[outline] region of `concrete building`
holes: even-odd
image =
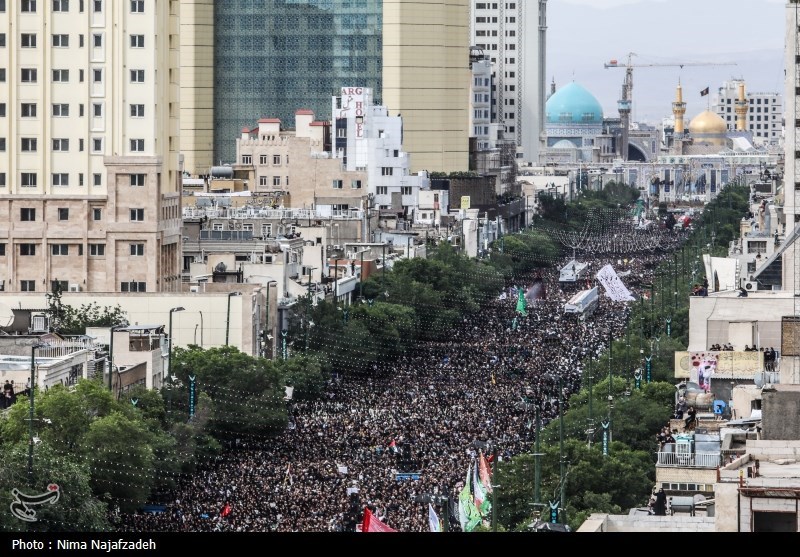
[[[748,131],[752,133],[755,143],[761,145],[769,143],[777,144],[781,141],[783,134],[783,106],[782,95],[778,92],[752,92],[746,90],[746,84],[744,80],[730,80],[722,83],[712,101],[711,110],[724,120],[728,130]]]
[[[491,59],[493,78],[491,120],[505,124],[506,138],[513,138],[517,145],[517,157],[525,161],[538,161],[544,123],[544,108],[546,88],[546,0],[506,2],[489,2],[471,0],[470,30],[471,44],[483,50]]]
[[[383,0],[383,79],[382,104],[390,108],[391,113],[403,115],[403,145],[412,158],[411,171],[465,171],[468,167],[469,105],[470,72],[469,65],[469,16],[470,0],[449,0],[445,2],[419,2],[408,0]]]
[[[0,33],[5,41],[0,51],[0,74],[7,85],[0,90],[0,193],[4,193],[0,213],[0,278],[6,292],[49,291],[56,281],[62,288],[96,292],[175,291],[179,289],[180,170],[178,153],[179,81],[178,0],[162,2],[2,2]]]

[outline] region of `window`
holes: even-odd
[[[26,13],[36,13],[36,0],[22,0],[21,8],[21,12]]]
[[[89,256],[96,257],[101,257],[105,255],[105,244],[89,244]]]
[[[131,48],[144,48],[144,44],[145,36],[140,34],[135,35],[130,35],[130,44]]]
[[[36,103],[21,103],[21,117],[36,117],[37,113],[37,107]]]
[[[83,138],[79,138],[79,152],[83,152],[84,150],[84,140]]]
[[[393,168],[391,167],[382,167],[381,172],[382,176],[389,176],[393,175]]]
[[[144,256],[144,244],[130,244],[130,255],[133,256]]]
[[[144,208],[134,208],[130,210],[130,222],[139,222],[144,221]]]
[[[22,187],[37,187],[37,173],[30,173],[22,172],[21,175],[21,183]]]
[[[378,186],[376,189],[376,194],[379,195],[388,195],[388,187],[386,186]]]
[[[100,208],[93,208],[92,213],[93,211],[93,220],[96,221],[100,221],[102,218],[102,209]]]
[[[36,48],[37,42],[35,33],[21,33],[21,48]]]
[[[79,105],[79,117],[84,117],[84,105],[85,104],[81,103]]]
[[[84,47],[85,41],[84,34],[79,34],[79,47],[82,48]],[[81,71],[82,73],[82,70]]]
[[[37,152],[37,138],[21,138],[21,152]]]
[[[6,185],[6,173],[4,172],[0,172],[0,187],[5,187]]]
[[[273,179],[273,186],[281,186],[281,177],[279,176],[274,176]]]
[[[259,164],[262,165],[267,165],[268,163],[268,155],[263,155],[262,153],[259,158]]]
[[[69,34],[52,34],[52,47],[63,48],[69,47]]]
[[[146,292],[146,282],[140,282],[133,281],[129,282],[125,282],[121,283],[121,292]]]
[[[281,156],[279,155],[273,155],[273,165],[277,165],[276,166],[281,164]]]
[[[131,83],[144,83],[145,70],[139,70],[130,70],[130,79]]]
[[[93,116],[96,117],[102,117],[103,113],[103,104],[101,103],[93,103]]]
[[[97,187],[98,187],[102,185],[102,174],[98,173],[94,173],[93,176],[93,185]]]
[[[67,291],[69,287],[68,281],[62,281],[52,280],[51,283],[51,292],[59,291]]]
[[[242,155],[242,164],[247,165],[251,165],[252,163],[252,155]]]
[[[404,195],[412,195],[412,187],[410,186],[403,186],[401,189],[401,194]]]
[[[1,244],[0,245],[0,256],[5,256],[6,254],[6,245],[7,244],[3,243]]]
[[[355,180],[351,180],[351,189],[361,189],[362,187],[362,182],[361,180],[357,180],[353,179]]]
[[[36,256],[36,244],[24,243],[20,245],[20,256]]]
[[[69,81],[69,70],[65,69],[55,69],[52,71],[53,81],[56,82],[65,83]]]
[[[342,189],[343,185],[343,181],[341,180],[333,180],[332,183],[332,187],[335,189]]]
[[[52,148],[54,152],[67,152],[69,149],[69,139],[63,138],[57,138],[52,140]]]
[[[144,104],[130,104],[130,116],[138,118],[144,117]]]
[[[52,106],[52,113],[54,117],[69,117],[69,104],[63,103],[54,103]]]
[[[0,83],[4,83],[6,80],[6,72],[5,68],[0,68]]]
[[[130,185],[140,187],[145,185],[145,174],[130,174]]]
[[[102,12],[103,4],[102,5],[102,0],[94,0],[94,9],[93,7],[94,12]]]
[[[20,213],[20,217],[21,221],[28,221],[28,222],[36,220],[36,208],[21,208]]]
[[[84,186],[84,175],[83,173],[79,173],[78,175],[79,179],[78,186]]]
[[[0,137],[0,152],[5,152],[6,150],[6,139],[2,137]]]
[[[53,0],[53,12],[69,12],[69,0]]]
[[[130,8],[131,13],[144,13],[144,0],[131,0],[130,4],[131,6],[131,10]]]
[[[130,150],[133,152],[144,152],[144,139],[130,139]]]
[[[266,176],[260,176],[259,179],[259,185],[262,186],[267,186],[268,184],[268,177]]]
[[[37,70],[33,68],[21,68],[21,81],[24,83],[37,83]],[[5,78],[5,75],[2,76]],[[2,80],[5,81],[5,79]]]
[[[69,256],[69,245],[65,244],[51,244],[51,256]]]
[[[103,149],[103,139],[101,138],[93,138],[92,141],[92,152],[95,153],[102,153]]]
[[[103,35],[99,33],[95,33],[97,34],[93,34],[93,46],[96,48],[102,48],[103,44]]]
[[[69,186],[69,175],[66,173],[52,173],[52,186],[59,186],[64,187]],[[58,220],[64,220],[63,218]]]
[[[6,47],[6,37],[5,33],[0,33],[0,47]]]
[[[20,288],[22,292],[31,292],[35,291],[35,280],[21,280],[20,283]]]
[[[93,69],[93,82],[96,83],[102,83],[103,79],[103,74],[102,69],[96,68],[98,69]]]

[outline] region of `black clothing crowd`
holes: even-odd
[[[365,506],[392,528],[404,532],[429,530],[426,494],[450,494],[455,502],[470,462],[483,450],[497,449],[503,459],[531,449],[535,433],[534,403],[545,423],[558,416],[559,378],[567,396],[581,388],[582,360],[589,354],[599,355],[606,349],[609,330],[616,338],[623,332],[629,307],[604,296],[597,310],[586,320],[564,315],[564,303],[586,284],[559,284],[557,271],[566,261],[516,281],[518,287],[527,288],[540,275],[544,283],[545,298],[528,302],[526,317],[518,313],[514,286],[469,317],[442,342],[422,343],[398,360],[377,365],[368,376],[339,373],[329,380],[321,400],[292,403],[290,427],[278,438],[249,438],[233,440],[224,454],[203,465],[164,500],[164,512],[124,514],[114,519],[120,531],[353,531]],[[592,277],[608,262],[619,272],[628,271],[626,284],[647,284],[653,280],[653,269],[680,240],[677,234],[674,245],[658,253],[626,254],[602,259],[583,258],[591,264]],[[451,509],[451,529],[459,530],[455,505]],[[419,474],[418,479],[398,479],[397,475],[411,471]]]

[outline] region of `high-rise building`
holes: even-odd
[[[796,294],[800,293],[800,242],[797,235],[797,228],[800,221],[800,159],[798,136],[800,129],[798,103],[800,103],[800,90],[796,87],[800,74],[800,0],[790,0],[786,5],[785,40],[785,79],[784,83],[785,99],[785,116],[786,128],[784,148],[785,156],[783,195],[783,204],[785,227],[783,231],[786,244],[782,258],[782,289],[792,291]],[[795,299],[795,316],[800,316],[797,295]],[[798,369],[800,361],[792,357],[792,364]]]
[[[469,0],[447,0],[436,2],[405,0],[383,0],[383,103],[393,115],[400,114],[403,118],[403,146],[411,156],[412,173],[423,170],[450,172],[467,170],[469,163],[469,99],[470,89]]]
[[[783,108],[782,95],[777,92],[756,92],[746,91],[745,98],[746,104],[740,105],[744,110],[744,129],[740,129],[742,121],[737,116],[737,104],[740,94],[740,88],[745,87],[745,82],[741,80],[731,80],[723,82],[713,100],[711,109],[725,121],[728,130],[751,131],[755,144],[779,143],[782,137],[783,119]]]
[[[0,195],[3,199],[0,214],[0,283],[5,291],[48,291],[56,285],[62,289],[102,292],[173,291],[179,289],[181,202],[178,186],[180,178],[178,135],[179,100],[178,29],[179,0],[156,2],[142,0],[118,1],[23,0],[8,2],[0,0]]]
[[[330,119],[330,98],[344,85],[371,87],[379,98],[381,93],[382,21],[382,0],[365,0],[354,2],[323,0],[265,0],[257,2],[250,0],[200,1],[183,0],[183,4],[203,4],[195,8],[192,24],[207,32],[213,39],[213,159],[209,160],[204,151],[187,170],[194,173],[205,173],[212,162],[234,162],[236,151],[235,139],[242,127],[265,115],[285,122],[293,122],[297,107],[310,109],[322,120]],[[204,108],[208,99],[205,85],[197,87],[208,82],[208,58],[188,55],[184,64],[192,64],[198,61],[196,80],[181,87],[192,87],[198,109]],[[207,116],[198,114],[195,129],[200,138],[187,137],[183,144],[195,149],[208,143],[210,130],[205,126]],[[212,18],[207,7],[210,2],[213,6]]]
[[[472,45],[482,49],[490,56],[493,68],[495,89],[493,93],[492,121],[505,123],[506,138],[516,140],[518,148],[517,157],[527,161],[538,161],[538,154],[544,128],[544,106],[546,99],[545,63],[546,59],[545,41],[546,37],[546,0],[528,0],[491,2],[471,0],[470,30]]]

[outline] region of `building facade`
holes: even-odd
[[[469,62],[469,16],[470,0],[447,0],[443,2],[417,2],[409,0],[383,0],[383,83],[382,102],[393,115],[403,115],[403,145],[412,158],[411,171],[463,171],[468,168],[470,67]],[[344,82],[355,84],[352,80]]]
[[[738,131],[750,131],[756,144],[778,144],[782,138],[783,120],[783,106],[782,95],[777,92],[754,92],[746,91],[744,108],[745,128]],[[723,82],[713,100],[711,110],[725,121],[728,130],[732,131],[737,130],[737,104],[740,94],[740,88],[745,86],[745,82],[741,80],[732,80]]]
[[[81,2],[0,2],[0,130],[0,259],[4,291],[19,292],[48,291],[56,284],[64,289],[99,292],[172,291],[179,289],[181,200],[178,190],[180,175],[178,150],[179,82],[178,0],[157,3],[141,1],[117,2],[99,0]]]
[[[195,66],[197,72],[194,80],[181,85],[185,94],[196,98],[195,107],[204,107],[208,102],[209,68],[213,65],[213,140],[206,127],[210,114],[197,114],[197,124],[187,137],[182,140],[187,149],[198,149],[213,141],[213,160],[205,149],[201,149],[193,166],[186,166],[191,173],[205,173],[212,163],[233,161],[235,154],[231,138],[254,118],[270,115],[290,123],[297,107],[307,107],[327,120],[331,93],[344,82],[373,88],[379,97],[382,89],[382,0],[366,0],[358,2],[332,2],[328,0],[303,0],[290,2],[271,0],[255,3],[250,0],[225,0],[200,4],[213,4],[213,15],[209,19],[206,6],[195,20],[213,33],[213,60],[208,60],[206,38],[199,44],[194,55],[182,57],[184,68]],[[195,4],[199,3],[185,0],[181,4]]]
[[[504,123],[507,136],[516,140],[518,158],[528,161],[538,161],[538,154],[544,122],[546,41],[546,1],[487,2],[471,0],[470,34],[471,44],[482,49],[490,56],[495,84],[491,117],[493,121]]]

